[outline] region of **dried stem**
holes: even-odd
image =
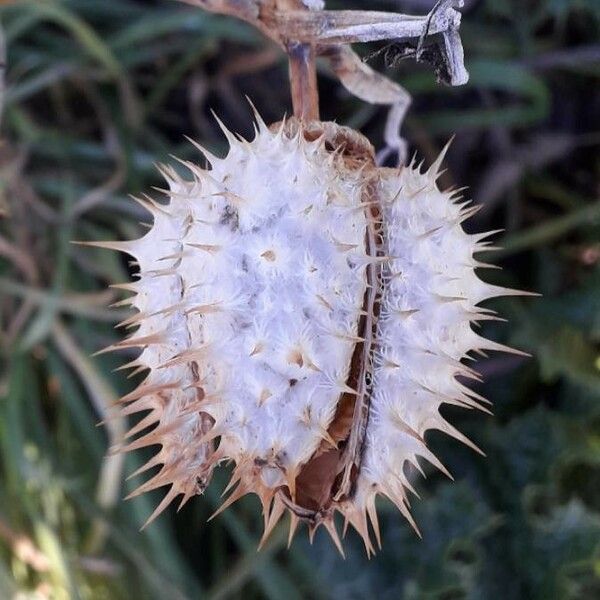
[[[290,41],[313,44],[318,55],[325,54],[331,51],[331,46],[365,42],[414,38],[418,40],[416,59],[420,58],[424,40],[429,36],[440,34],[444,39],[444,49],[448,64],[451,85],[461,85],[467,82],[468,74],[464,68],[462,45],[458,34],[461,16],[457,9],[464,5],[464,0],[439,0],[428,15],[418,16],[379,11],[341,10],[320,10],[317,3],[307,0],[180,0],[186,3],[202,7],[207,11],[235,16],[252,24],[277,43],[285,50]]]
[[[438,78],[451,85],[462,85],[468,81],[459,31],[461,16],[457,9],[464,5],[464,0],[439,0],[429,14],[424,16],[413,16],[381,11],[325,10],[322,0],[180,0],[212,12],[235,16],[253,25],[287,52],[290,60],[290,76],[295,117],[303,119],[318,119],[318,94],[316,81],[315,56],[322,56],[328,59],[335,73],[347,90],[368,103],[391,105],[385,130],[386,147],[378,157],[381,161],[392,152],[397,153],[400,163],[406,158],[406,144],[398,132],[410,103],[410,95],[399,85],[374,71],[360,59],[348,45],[358,42],[417,39],[416,45],[403,41],[404,56],[411,56],[418,60],[426,60],[424,41],[435,34],[441,38],[438,48],[444,68],[437,67]]]
[[[294,116],[305,121],[312,120],[319,120],[319,111],[316,69],[316,54],[314,46],[309,43],[302,43],[293,41],[287,44],[287,51],[289,59],[290,81]]]

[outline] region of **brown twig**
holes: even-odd
[[[464,0],[439,0],[429,14],[424,16],[413,16],[381,11],[325,10],[323,0],[180,0],[185,3],[201,7],[208,11],[237,17],[253,25],[280,46],[289,55],[292,96],[295,116],[306,119],[318,119],[318,100],[315,63],[317,55],[328,58],[336,74],[347,89],[356,96],[371,103],[391,105],[385,132],[386,148],[382,156],[396,151],[401,162],[405,157],[406,145],[398,132],[410,103],[410,96],[401,86],[376,73],[361,61],[348,46],[353,43],[414,38],[418,40],[417,51],[411,54],[418,60],[422,59],[425,38],[438,34],[444,41],[438,46],[444,62],[444,78],[450,85],[462,85],[468,81],[468,74],[464,66],[462,45],[459,34],[461,16],[457,9],[464,5]]]
[[[287,44],[287,51],[289,59],[291,93],[294,112],[294,116],[305,121],[319,120],[319,113],[316,68],[316,56],[314,44],[292,41]]]

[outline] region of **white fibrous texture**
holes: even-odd
[[[147,373],[140,387],[120,400],[121,415],[141,414],[118,450],[155,446],[158,452],[139,472],[156,470],[133,494],[170,485],[151,520],[178,496],[181,504],[205,490],[215,466],[231,462],[233,471],[223,508],[247,493],[257,493],[262,503],[266,537],[286,511],[291,516],[291,536],[299,522],[307,522],[311,535],[322,524],[341,549],[333,518],[338,511],[362,536],[368,552],[373,551],[368,519],[379,542],[375,500],[378,494],[391,499],[411,522],[407,494],[412,488],[404,467],[407,462],[420,470],[419,457],[446,471],[426,446],[425,431],[437,428],[472,446],[438,411],[443,403],[485,410],[485,401],[463,384],[478,374],[462,362],[473,351],[508,349],[475,334],[471,323],[495,317],[479,305],[480,301],[513,292],[484,283],[476,275],[476,252],[486,249],[485,235],[467,235],[460,224],[474,211],[458,198],[437,188],[438,161],[426,173],[412,165],[398,169],[376,168],[370,145],[357,133],[329,124],[304,125],[292,120],[270,129],[260,122],[252,143],[226,133],[231,148],[223,159],[205,153],[210,169],[187,163],[187,179],[168,167],[161,169],[168,183],[168,203],[139,200],[153,214],[153,225],[140,240],[97,244],[131,253],[140,269],[135,282],[121,286],[135,293],[128,300],[138,312],[124,324],[138,330],[110,349],[141,347],[141,354],[128,366]]]

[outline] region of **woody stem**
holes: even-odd
[[[319,103],[316,70],[316,56],[314,44],[291,41],[286,44],[286,48],[289,60],[289,72],[294,116],[305,121],[314,120],[319,120]]]

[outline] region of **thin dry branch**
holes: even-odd
[[[436,47],[442,59],[444,75],[439,78],[452,85],[462,85],[468,81],[468,74],[464,66],[464,55],[459,32],[461,16],[457,9],[463,6],[465,0],[439,0],[429,14],[421,17],[381,11],[325,10],[322,0],[180,0],[211,12],[234,16],[250,23],[279,45],[290,57],[293,102],[296,116],[310,119],[318,116],[314,55],[326,57],[342,83],[351,93],[370,103],[391,105],[385,135],[388,153],[392,150],[398,153],[400,160],[405,158],[405,143],[398,132],[410,103],[410,96],[401,86],[367,67],[348,46],[353,43],[389,40],[402,41],[408,46],[405,56],[413,56],[417,61],[425,60],[425,40],[437,35],[444,40]],[[405,40],[417,39],[413,50]]]
[[[465,0],[440,0],[428,15],[416,16],[381,11],[337,10],[319,10],[320,2],[293,0],[180,0],[186,3],[201,7],[207,11],[234,16],[252,24],[276,42],[285,50],[290,41],[316,45],[319,54],[328,55],[331,45],[346,45],[354,43],[415,38],[420,40],[419,50],[425,37],[442,34],[450,70],[452,86],[467,83],[468,75],[464,67],[462,44],[458,33],[462,16],[457,9],[463,6]]]

